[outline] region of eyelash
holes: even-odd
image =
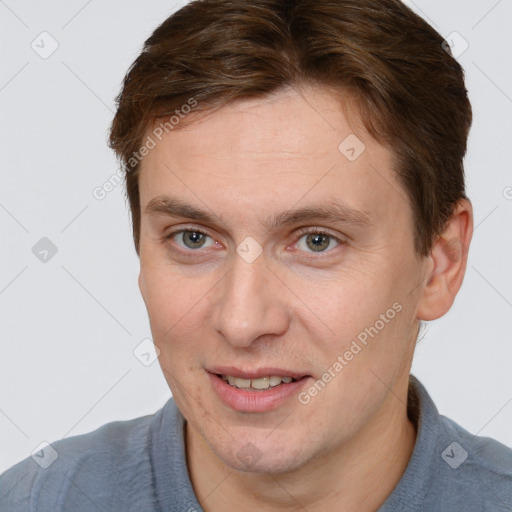
[[[340,245],[346,245],[348,241],[340,239],[324,229],[320,228],[300,228],[296,234],[297,241],[301,239],[304,235],[311,234],[322,234],[336,241]],[[186,232],[190,232],[199,233],[212,238],[207,232],[199,228],[193,227],[187,227],[172,232],[163,237],[165,242],[172,239],[175,235]],[[200,252],[192,249],[186,250],[179,248],[177,250],[188,256],[192,256],[193,252]],[[331,249],[327,251],[321,251],[316,254],[327,254],[333,251],[335,249]],[[311,254],[315,254],[313,251]]]

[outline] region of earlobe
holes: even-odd
[[[464,199],[459,202],[448,222],[444,231],[435,242],[429,257],[431,264],[429,273],[425,278],[422,295],[418,303],[416,315],[419,320],[433,320],[442,316],[450,309],[462,284],[466,268],[469,248],[473,230],[473,215],[471,201]]]

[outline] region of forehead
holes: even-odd
[[[141,162],[139,181],[142,212],[157,197],[168,195],[184,197],[188,203],[220,213],[227,211],[267,218],[271,213],[276,215],[300,202],[302,207],[328,202],[339,202],[378,218],[384,215],[393,216],[407,208],[405,193],[396,180],[391,152],[376,141],[364,130],[356,115],[347,120],[339,97],[324,89],[310,88],[299,91],[290,89],[262,99],[246,100],[229,104],[213,113],[162,135],[156,145]]]
[[[319,154],[327,152],[339,157],[338,144],[348,135],[353,134],[371,144],[374,152],[379,145],[371,139],[361,123],[357,112],[350,97],[344,93],[336,94],[327,88],[309,86],[298,89],[290,87],[277,93],[260,98],[231,102],[213,113],[190,113],[181,127],[179,123],[170,132],[162,134],[164,141],[172,141],[176,144],[188,143],[187,156],[193,157],[202,150],[213,156],[226,156],[233,150],[259,160],[282,158],[289,160],[296,158],[318,159]],[[348,109],[351,115],[350,123],[346,117],[342,105]],[[382,157],[387,151],[382,147]]]

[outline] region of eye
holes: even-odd
[[[299,248],[305,252],[322,253],[328,252],[334,247],[345,244],[346,242],[327,232],[319,228],[304,228],[295,235],[300,237],[296,243]],[[176,245],[185,252],[193,252],[197,249],[204,249],[215,246],[216,242],[203,230],[195,228],[183,229],[172,232],[164,237],[167,240],[173,240]]]
[[[345,242],[337,238],[333,235],[319,229],[307,229],[299,232],[299,235],[302,235],[298,241],[296,246],[304,248],[309,249],[313,252],[319,253],[330,252],[325,249],[332,247],[333,243],[340,245],[344,244]],[[305,244],[300,244],[304,238]]]
[[[173,239],[178,246],[183,249],[198,249],[207,248],[212,246],[214,242],[208,234],[198,229],[191,229],[185,230],[174,231],[164,238],[169,239]],[[208,237],[213,243],[207,246],[205,242]]]

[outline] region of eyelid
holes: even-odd
[[[169,232],[162,237],[163,241],[170,239],[177,234],[180,233],[188,231],[191,232],[195,232],[203,234],[213,239],[213,237],[207,232],[206,228],[201,227],[192,225],[190,226],[183,226],[178,229]]]
[[[324,234],[334,239],[341,244],[348,242],[348,237],[346,236],[343,238],[339,238],[339,235],[333,233],[333,232],[326,228],[308,227],[300,228],[296,231],[295,236],[302,236],[305,234]]]

